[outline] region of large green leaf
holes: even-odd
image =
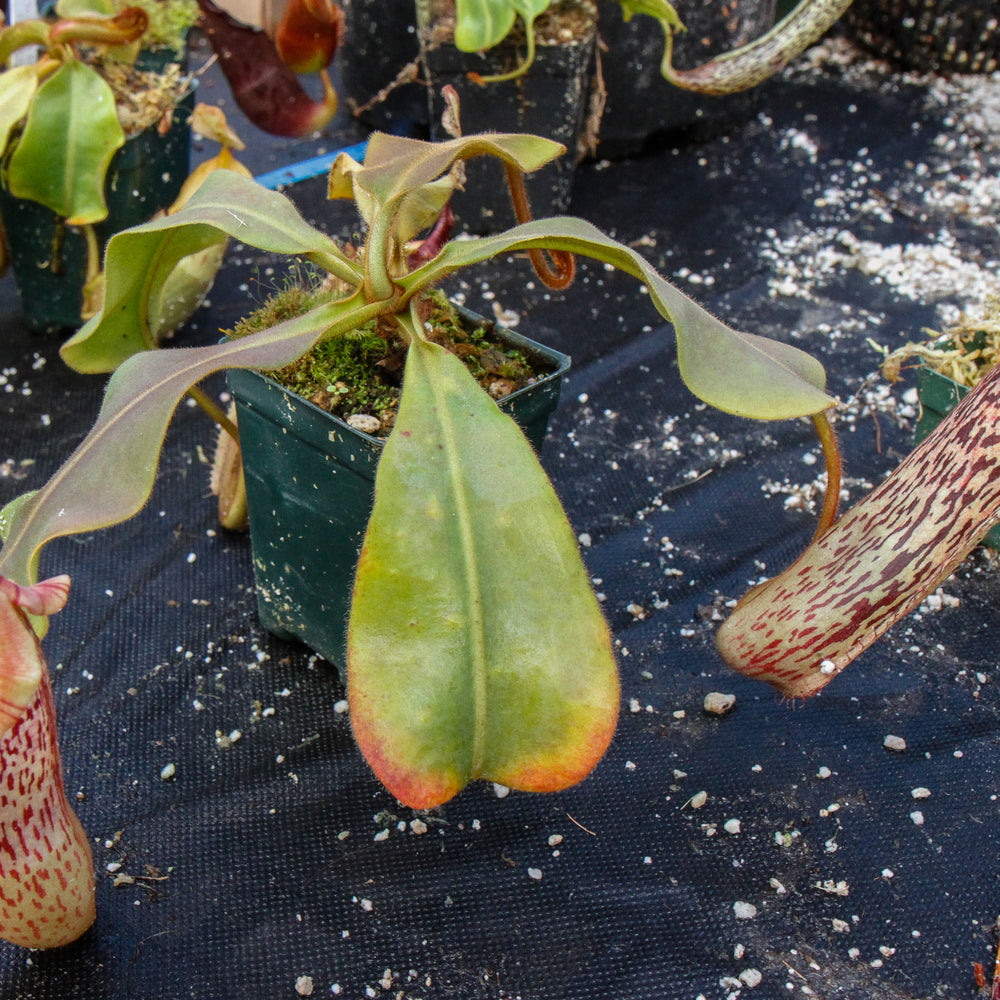
[[[617,675],[608,634],[569,525],[549,481],[521,431],[480,388],[459,360],[439,346],[416,340],[410,347],[399,415],[378,467],[374,508],[359,562],[348,639],[348,687],[355,738],[381,781],[405,804],[424,809],[446,801],[472,779],[483,777],[529,791],[557,790],[581,780],[599,760],[613,734],[619,702]]]
[[[493,237],[449,242],[433,260],[398,282],[411,295],[455,270],[509,252],[531,248],[547,248],[581,254],[606,263],[645,282],[656,310],[673,323],[677,337],[679,369],[686,386],[700,399],[724,411],[757,419],[784,419],[818,413],[836,402],[824,392],[825,372],[820,362],[791,345],[729,328],[661,276],[639,253],[607,236],[591,224],[576,218],[539,219]]]
[[[107,215],[104,189],[107,170],[114,152],[124,144],[125,136],[117,117],[113,93],[107,83],[90,67],[75,60],[69,60],[38,87],[29,109],[24,131],[10,159],[8,170],[8,186],[14,196],[38,202],[75,225],[101,222]]]
[[[189,388],[212,373],[225,368],[271,369],[283,366],[305,353],[325,334],[334,335],[360,326],[380,310],[378,306],[365,306],[352,299],[324,304],[297,318],[252,335],[208,347],[147,351],[129,358],[116,371],[109,382],[98,418],[86,437],[47,483],[27,499],[6,509],[6,541],[0,553],[0,574],[25,585],[35,582],[39,551],[51,539],[113,525],[136,514],[150,496],[163,438],[175,407]]]
[[[231,238],[271,252],[307,257],[354,283],[360,282],[357,266],[346,258],[332,239],[306,223],[289,200],[227,169],[213,172],[180,212],[116,234],[109,242],[105,262],[105,294],[103,310],[84,325],[60,350],[65,362],[80,372],[111,372],[129,356],[156,346],[156,327],[165,308],[164,294],[179,261]]]

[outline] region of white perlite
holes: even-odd
[[[884,737],[883,746],[887,749],[899,752],[906,750],[907,745],[905,740],[901,737],[889,734]]]
[[[736,919],[741,920],[748,920],[757,917],[757,907],[751,903],[743,901],[736,901],[733,905],[733,909]]]
[[[995,168],[998,147],[997,109],[1000,81],[995,74],[928,79],[926,104],[941,121],[941,131],[930,135],[937,163],[915,162],[899,181],[892,182],[878,174],[865,147],[852,157],[817,161],[823,167],[812,190],[815,217],[811,225],[801,220],[792,232],[770,230],[760,253],[770,267],[769,291],[772,296],[813,297],[852,268],[874,284],[890,288],[895,296],[924,304],[938,304],[939,313],[946,322],[957,298],[967,308],[976,306],[995,290],[1000,264],[995,258],[982,260],[962,259],[954,224],[994,230],[1000,214],[1000,177]],[[812,47],[788,72],[791,77],[827,64],[861,80],[880,82],[885,73],[875,61],[859,59],[845,40],[831,39]],[[885,245],[855,236],[871,220],[891,222],[898,211],[943,220],[920,242]],[[807,136],[781,131],[765,113],[757,117],[772,133],[778,148],[809,152]],[[961,141],[953,136],[955,122],[962,122]]]

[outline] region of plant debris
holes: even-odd
[[[889,382],[896,382],[905,363],[914,357],[932,369],[960,384],[972,388],[1000,359],[1000,296],[990,296],[980,308],[969,312],[963,311],[958,320],[942,332],[926,329],[927,341],[908,343],[891,352],[887,352],[881,366],[883,374]]]
[[[124,132],[129,136],[137,134],[161,121],[167,121],[168,127],[174,108],[190,89],[190,79],[182,74],[180,64],[169,63],[163,73],[140,70],[128,64],[104,60],[98,67],[101,76],[107,81],[115,96],[116,111]]]

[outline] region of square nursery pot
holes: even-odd
[[[842,18],[851,37],[868,49],[905,67],[926,71],[942,70],[965,73],[991,73],[1000,68],[1000,5],[997,0],[855,0]]]
[[[244,467],[251,546],[261,625],[280,638],[300,640],[337,666],[343,677],[346,661],[346,633],[355,570],[372,506],[376,469],[384,441],[360,431],[283,387],[269,377],[254,371],[230,370],[228,386],[236,404]],[[494,329],[499,339],[547,362],[553,371],[502,400],[498,405],[518,422],[536,451],[541,449],[549,417],[558,402],[562,378],[570,363],[570,358],[508,330]],[[480,318],[461,310],[470,323]]]
[[[34,201],[15,198],[0,183],[0,207],[25,324],[32,331],[41,333],[80,327],[88,257],[84,229],[67,225],[64,219]],[[161,135],[156,125],[128,138],[111,160],[106,181],[107,219],[93,226],[101,255],[110,237],[121,230],[147,221],[157,212],[174,202],[190,170],[190,131],[188,120],[195,96],[191,92],[176,106],[169,129]]]
[[[969,391],[969,387],[961,384],[925,364],[921,364],[916,371],[916,383],[920,405],[920,412],[914,435],[917,445],[927,437]],[[981,542],[991,548],[1000,550],[1000,526],[995,526],[985,536]]]
[[[371,128],[391,134],[418,138],[426,137],[428,126],[428,99],[420,68],[414,0],[342,0],[348,42],[337,51],[337,64],[341,85],[338,89],[354,115]],[[397,82],[399,76],[413,67],[418,71],[412,79]]]
[[[543,217],[565,213],[571,200],[573,175],[588,117],[596,40],[596,20],[584,35],[562,44],[536,44],[535,60],[526,73],[514,80],[477,84],[469,75],[491,76],[511,71],[523,61],[525,48],[510,37],[484,53],[466,53],[458,50],[435,19],[434,7],[440,0],[419,0],[417,5],[421,56],[428,83],[430,137],[434,140],[450,139],[441,126],[444,87],[451,84],[459,95],[462,132],[514,132],[541,135],[563,144],[567,151],[555,161],[526,176],[526,188],[534,217]],[[467,231],[484,234],[501,231],[517,224],[501,163],[487,156],[466,162],[466,191],[456,191],[451,200],[458,226]],[[590,22],[594,16],[593,8],[587,3],[576,4]]]
[[[707,137],[749,118],[756,109],[761,87],[720,97],[687,92],[665,81],[660,72],[664,41],[661,29],[650,17],[639,14],[626,21],[618,3],[601,3],[598,30],[600,45],[599,73],[607,96],[598,134],[597,157],[614,159],[639,154],[651,140],[685,129]],[[776,23],[775,0],[730,0],[726,3],[707,3],[703,0],[675,0],[675,7],[687,30],[674,39],[674,64],[680,70],[702,65],[713,57],[746,44],[766,33]]]

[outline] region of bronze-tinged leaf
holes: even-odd
[[[566,517],[535,454],[517,425],[481,390],[459,360],[437,345],[416,341],[410,348],[399,415],[378,468],[374,509],[358,567],[348,641],[348,690],[355,737],[377,776],[398,799],[415,808],[428,808],[448,800],[473,778],[485,778],[528,791],[554,791],[580,781],[598,763],[614,732],[619,702],[618,680],[608,633]]]

